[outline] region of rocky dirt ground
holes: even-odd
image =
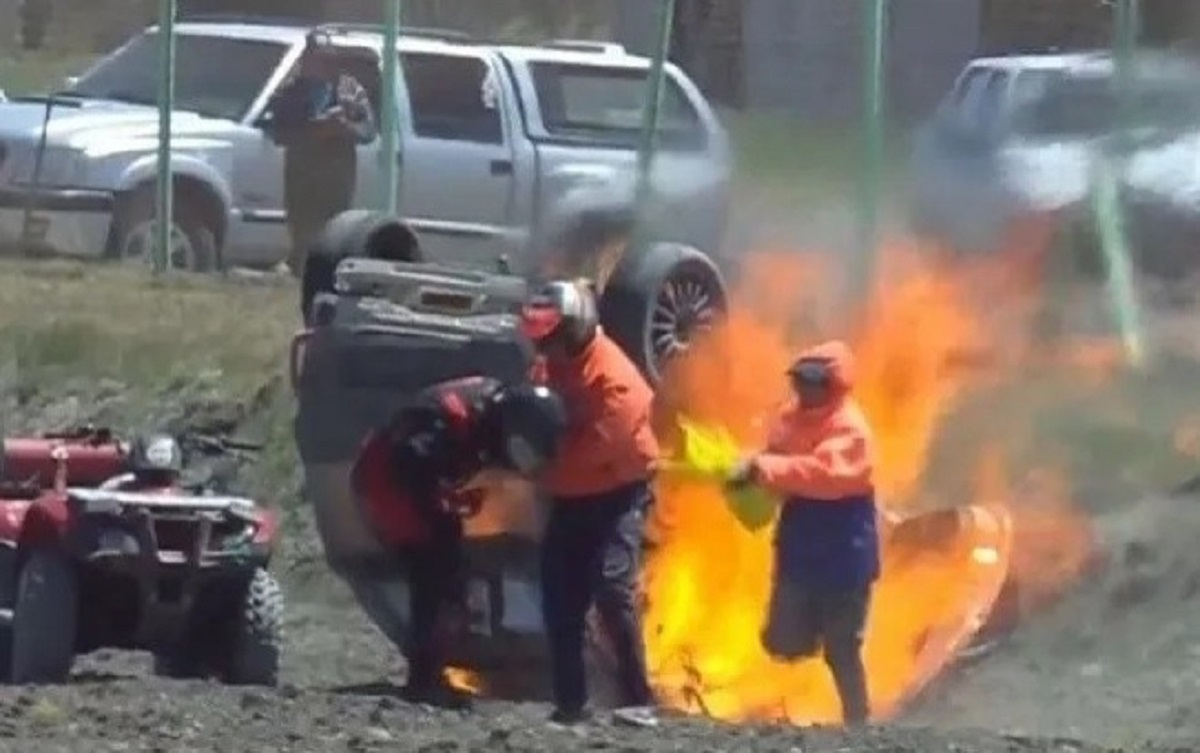
[[[1089,500],[1105,537],[1109,566],[1050,612],[1030,621],[994,653],[949,675],[901,722],[854,734],[831,731],[727,726],[694,719],[673,719],[657,731],[628,730],[601,721],[579,733],[551,729],[543,705],[482,702],[468,715],[410,706],[398,699],[391,684],[401,678],[400,661],[323,569],[306,515],[293,509],[300,487],[289,442],[289,400],[278,373],[295,316],[293,295],[287,286],[174,281],[147,284],[143,275],[118,270],[4,263],[0,269],[0,423],[7,431],[46,428],[94,418],[126,429],[152,425],[226,427],[268,441],[267,451],[240,475],[247,490],[289,510],[287,538],[278,567],[291,595],[283,687],[269,692],[153,679],[145,656],[107,651],[84,659],[70,685],[50,688],[0,688],[0,750],[24,753],[128,751],[553,751],[945,751],[957,753],[1200,749],[1200,597],[1200,499],[1157,499],[1128,506],[1129,490],[1161,488],[1193,464],[1174,449],[1169,428],[1189,411],[1195,370],[1151,378],[1096,396],[1063,436],[1103,435],[1105,441],[1081,445],[1072,458],[1078,473],[1092,476],[1084,488],[1121,490]],[[1047,426],[1059,420],[1049,413],[1038,413]]]

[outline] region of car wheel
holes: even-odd
[[[168,269],[207,273],[219,268],[216,231],[204,220],[202,213],[185,199],[177,204],[173,213],[167,260]],[[154,197],[150,191],[138,190],[118,208],[118,216],[113,254],[120,261],[152,266],[154,250],[157,242],[157,228]]]
[[[325,226],[307,255],[302,275],[300,308],[304,321],[310,321],[314,301],[319,293],[334,293],[335,272],[340,262],[348,258],[368,258],[407,262],[420,262],[424,260],[416,234],[404,221],[388,213],[369,210],[349,210],[336,216]]]
[[[74,568],[64,554],[54,549],[36,549],[29,553],[19,571],[17,593],[12,625],[12,650],[10,680],[15,684],[46,684],[61,683],[68,678],[74,661],[78,626],[78,582]]]
[[[229,685],[274,687],[278,685],[284,609],[284,597],[282,589],[273,576],[264,569],[258,569],[243,589],[237,602],[236,612],[232,614],[228,628],[229,641],[225,644],[229,652],[221,661],[220,680]]]
[[[671,243],[660,243],[643,252],[627,254],[620,262],[605,288],[600,307],[603,325],[655,386],[661,383],[663,372],[669,362],[685,354],[697,336],[712,328],[726,312],[727,294],[724,279],[714,262],[701,252],[689,246]]]

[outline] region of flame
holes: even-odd
[[[881,261],[880,286],[843,333],[857,351],[856,396],[873,423],[878,443],[877,491],[885,508],[884,575],[875,591],[865,650],[874,718],[888,719],[968,645],[1011,575],[1019,580],[1022,607],[1058,593],[1080,575],[1091,550],[1090,528],[1070,504],[1069,486],[1049,470],[1013,486],[997,448],[979,446],[975,493],[971,503],[933,514],[921,511],[921,485],[935,440],[947,416],[968,392],[1012,378],[1035,355],[1026,326],[1033,308],[1029,268],[970,263],[899,247],[888,250]],[[841,711],[829,674],[819,658],[788,664],[771,660],[758,639],[771,584],[771,533],[751,534],[737,526],[719,490],[690,480],[664,479],[649,534],[653,545],[644,571],[646,644],[654,684],[664,702],[677,709],[732,721],[837,723]],[[813,257],[769,252],[752,260],[735,292],[727,321],[674,367],[666,402],[698,420],[726,427],[747,448],[758,446],[774,408],[786,397],[785,369],[800,349],[828,330],[837,313],[827,272]]]
[[[445,681],[455,690],[475,696],[479,696],[486,692],[486,684],[479,673],[465,668],[457,667],[446,667],[444,671]]]

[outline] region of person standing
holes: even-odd
[[[656,722],[637,604],[637,584],[646,515],[653,502],[652,481],[660,449],[651,428],[652,389],[621,348],[599,328],[595,295],[585,283],[555,282],[546,286],[523,310],[522,326],[544,360],[546,385],[563,398],[568,410],[568,428],[556,459],[539,479],[552,501],[542,547],[541,574],[543,611],[549,643],[555,708],[551,718],[553,723],[574,724],[588,719],[584,646],[586,614],[594,604],[612,644],[622,702],[614,717],[624,723],[652,727]]]
[[[803,353],[788,371],[794,398],[776,419],[766,450],[741,462],[727,483],[735,489],[754,484],[785,498],[774,537],[774,574],[770,603],[762,640],[767,652],[792,662],[821,652],[835,682],[847,727],[865,724],[871,715],[862,649],[873,585],[880,575],[879,539],[874,484],[874,437],[864,414],[852,396],[854,359],[848,346],[834,340]]]
[[[338,58],[327,34],[316,30],[307,37],[296,75],[279,89],[268,108],[271,118],[269,131],[276,143],[285,148],[284,199],[292,248],[287,263],[293,275],[301,276],[309,249],[329,220],[352,207],[357,179],[357,147],[373,142],[378,134],[372,103],[366,90],[358,80],[340,69]]]

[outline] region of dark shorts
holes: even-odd
[[[823,651],[827,654],[831,651],[859,651],[863,642],[869,609],[871,592],[871,586],[836,590],[823,589],[792,581],[781,579],[774,584],[765,627],[762,636],[763,645],[769,654],[787,660],[814,657]]]

